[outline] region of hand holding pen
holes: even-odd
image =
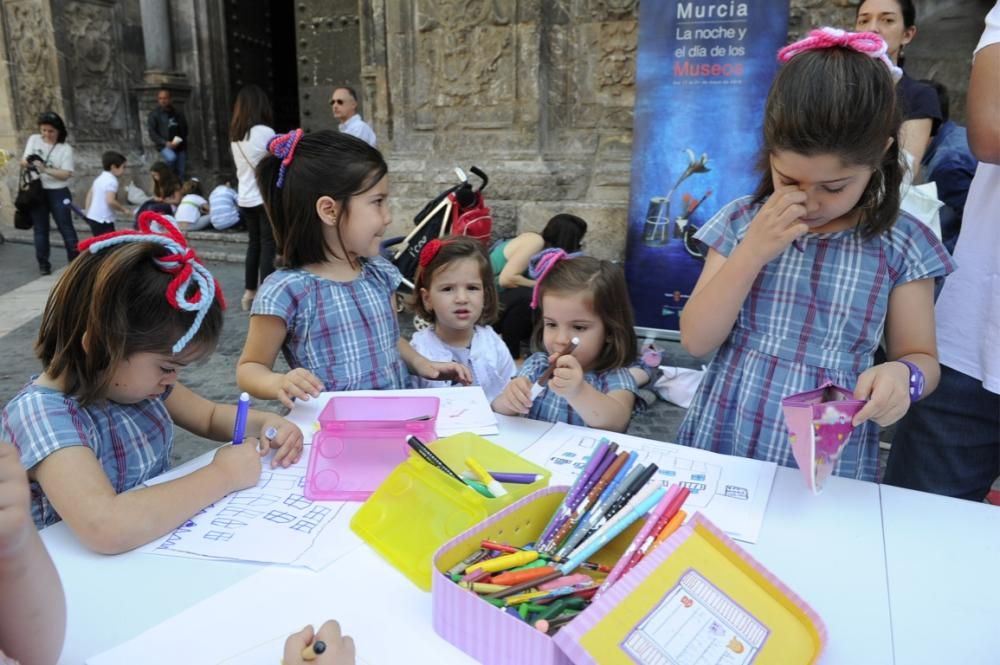
[[[571,367],[573,363],[567,360],[561,363],[562,359],[572,358],[572,354],[580,343],[579,337],[573,337],[570,342],[562,351],[553,353],[550,356],[548,368],[542,373],[531,387],[531,399],[534,400],[550,382],[559,367]],[[567,382],[572,378],[570,374],[564,373],[564,376]],[[581,367],[579,379],[582,381],[582,369]],[[557,390],[556,392],[562,396],[567,396]],[[579,368],[579,363],[575,361],[575,365]],[[565,387],[565,381],[561,386]]]
[[[330,620],[325,622],[316,633],[310,624],[287,638],[284,649],[283,665],[299,665],[306,662],[313,662],[319,665],[355,665],[355,646],[352,637],[342,635],[341,628],[337,621]]]

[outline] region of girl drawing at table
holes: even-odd
[[[490,402],[497,397],[517,372],[512,356],[501,338],[488,324],[496,317],[498,298],[489,260],[481,243],[468,237],[452,237],[444,240],[432,239],[421,250],[415,284],[414,309],[418,315],[432,323],[431,327],[414,333],[411,342],[414,349],[431,360],[457,362],[469,368],[473,384],[481,386]],[[451,383],[420,378],[417,382],[418,387],[444,387]]]
[[[466,367],[454,362],[432,362],[416,352],[400,334],[394,306],[394,292],[402,278],[397,268],[379,255],[380,243],[389,222],[387,165],[379,152],[363,141],[341,132],[322,131],[304,134],[301,129],[272,138],[268,147],[270,154],[257,165],[258,181],[276,238],[282,269],[271,274],[260,287],[253,305],[247,339],[236,371],[240,387],[260,398],[277,399],[291,409],[293,399],[307,400],[324,391],[408,388],[407,368],[425,379],[456,379],[466,384],[472,379]],[[274,371],[278,351],[282,352],[291,371]]]
[[[218,285],[171,223],[156,213],[143,213],[139,231],[121,231],[82,241],[79,254],[56,284],[45,308],[35,348],[44,369],[5,406],[0,423],[0,437],[15,443],[31,483],[31,514],[38,529],[62,519],[86,546],[103,553],[121,553],[156,539],[228,493],[257,484],[262,469],[257,439],[219,448],[210,464],[176,480],[128,492],[169,468],[174,423],[195,434],[223,442],[233,436],[236,407],[208,402],[177,381],[179,369],[212,353],[221,331],[223,303]],[[303,436],[297,426],[274,414],[251,410],[246,430],[253,432],[277,431],[268,446],[276,448],[275,463],[287,465],[301,457]]]
[[[529,356],[516,377],[493,402],[494,411],[508,415],[524,415],[537,420],[567,423],[617,431],[626,430],[634,408],[637,390],[636,381],[628,367],[635,362],[637,345],[632,312],[624,276],[620,268],[609,262],[586,256],[570,256],[558,248],[542,251],[532,260],[531,275],[536,281],[531,307],[541,307],[541,319],[535,330],[533,344],[546,350]],[[533,399],[532,387],[551,365],[555,366],[550,378]],[[569,353],[573,338],[578,342]]]
[[[912,402],[935,388],[939,375],[935,341],[933,278],[951,272],[953,265],[944,247],[925,226],[901,211],[899,193],[903,170],[898,139],[900,119],[893,85],[900,72],[887,59],[885,43],[874,33],[849,33],[824,27],[778,53],[784,65],[772,85],[766,105],[760,162],[761,179],[755,194],[729,203],[699,230],[697,237],[710,247],[703,271],[681,316],[681,343],[692,355],[703,356],[718,350],[678,433],[678,443],[721,452],[794,465],[780,401],[786,395],[816,388],[828,381],[854,389],[855,397],[869,401],[852,421],[856,427],[834,470],[838,475],[874,481],[878,457],[878,425],[887,426],[903,417]],[[873,366],[873,357],[885,332],[888,361]]]

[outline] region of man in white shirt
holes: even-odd
[[[94,236],[102,235],[114,231],[115,211],[127,217],[131,215],[130,211],[123,205],[117,201],[117,193],[119,186],[118,179],[125,170],[126,157],[115,151],[108,151],[102,154],[102,166],[104,170],[95,180],[86,197],[86,221]]]
[[[374,148],[376,144],[376,138],[372,129],[357,113],[357,95],[353,88],[344,86],[336,88],[333,92],[330,102],[333,115],[338,121],[340,131],[354,136],[363,140]]]

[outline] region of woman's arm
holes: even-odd
[[[975,54],[969,85],[967,98],[968,140],[971,150],[979,161],[1000,165],[1000,43],[995,43],[983,48]]]
[[[60,579],[31,519],[29,486],[16,449],[8,443],[0,443],[0,590],[0,650],[23,663],[55,664],[62,649],[66,624],[66,604]]]
[[[40,172],[58,180],[67,180],[72,177],[73,173],[72,170],[61,169],[45,166],[41,166]]]
[[[907,151],[913,158],[913,162],[911,166],[913,181],[916,182],[918,177],[922,159],[930,142],[933,120],[929,118],[919,118],[905,121],[901,125],[900,136],[901,147]]]
[[[505,249],[507,261],[498,278],[500,288],[513,288],[521,286],[534,287],[535,281],[524,276],[525,272],[528,268],[530,259],[544,248],[544,241],[540,234],[532,232],[527,232],[513,239]]]

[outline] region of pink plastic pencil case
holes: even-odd
[[[794,458],[814,493],[819,493],[825,481],[833,471],[843,449],[848,443],[854,428],[852,422],[854,417],[867,402],[853,398],[853,391],[829,382],[816,389],[787,396],[781,402],[789,432],[789,439]]]
[[[306,475],[305,496],[312,500],[365,501],[396,466],[406,460],[409,453],[405,440],[411,434],[425,442],[436,439],[435,427],[439,406],[439,398],[431,396],[382,397],[378,396],[333,396],[319,416],[320,431],[314,436]]]

